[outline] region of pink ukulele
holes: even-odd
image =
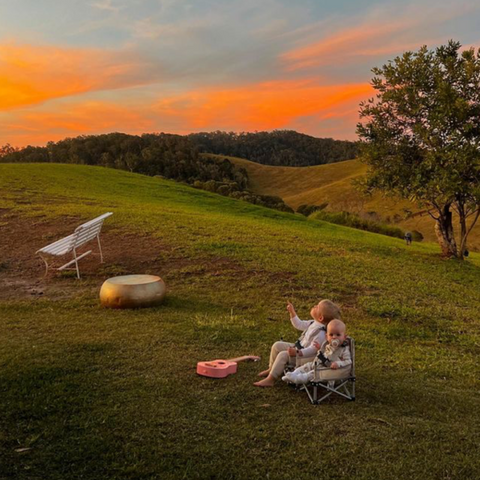
[[[218,360],[199,362],[197,364],[197,374],[208,377],[215,378],[224,378],[231,374],[236,373],[237,369],[237,363],[243,361],[257,361],[261,358],[257,356],[244,356],[225,360]]]

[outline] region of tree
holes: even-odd
[[[16,152],[18,149],[14,147],[13,147],[8,143],[0,147],[0,157],[3,157]]]
[[[364,184],[369,191],[376,189],[398,195],[424,205],[435,220],[435,230],[443,255],[463,259],[468,237],[480,214],[480,52],[473,49],[462,51],[459,42],[451,41],[447,44],[431,51],[425,46],[416,52],[407,52],[380,68],[373,68],[374,77],[371,83],[376,92],[376,97],[360,104],[360,123],[356,126],[361,142],[361,156],[369,168]],[[457,215],[459,226],[459,236],[455,236],[453,225],[453,212]]]

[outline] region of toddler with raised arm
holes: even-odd
[[[298,384],[305,384],[313,380],[319,381],[330,380],[347,377],[349,374],[352,362],[350,350],[346,337],[346,326],[340,319],[335,319],[329,322],[327,329],[327,339],[321,346],[318,344],[314,345],[319,348],[319,352],[315,360],[307,363],[297,368],[293,372],[289,372],[281,379],[287,382]],[[314,374],[317,369],[317,375]]]
[[[323,300],[311,309],[310,313],[313,320],[304,321],[299,319],[292,304],[288,301],[287,308],[290,315],[290,321],[295,328],[303,332],[295,344],[281,341],[273,344],[271,348],[269,368],[259,373],[259,376],[267,377],[253,384],[256,386],[263,387],[272,387],[275,383],[283,374],[286,365],[297,366],[313,361],[317,354],[320,345],[324,343],[326,336],[326,327],[330,321],[341,316],[339,307],[330,300]]]

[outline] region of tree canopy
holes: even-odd
[[[356,142],[314,137],[289,130],[276,130],[272,132],[244,132],[240,133],[219,131],[194,133],[187,136],[198,147],[201,152],[205,152],[244,158],[257,163],[270,165],[285,166],[308,166],[332,163],[356,158],[358,147]]]
[[[236,167],[227,160],[220,161],[201,157],[196,146],[184,136],[169,134],[144,134],[140,136],[117,133],[101,135],[80,136],[75,138],[67,138],[58,142],[49,142],[46,147],[40,147],[28,146],[22,149],[14,149],[8,144],[0,149],[0,160],[4,162],[40,162],[71,163],[102,166],[116,168],[149,175],[158,175],[192,184],[196,181],[236,182],[242,189],[246,188],[248,181],[246,170]]]
[[[480,52],[473,49],[462,50],[458,42],[451,41],[445,45],[430,51],[425,45],[416,52],[407,52],[380,68],[373,68],[374,77],[371,83],[377,95],[360,105],[360,122],[356,128],[361,140],[361,158],[369,167],[365,183],[368,190],[377,189],[415,201],[426,206],[430,214],[436,221],[435,229],[443,254],[450,257],[463,258],[467,245],[467,239],[480,214]],[[453,228],[453,212],[457,216],[459,224],[458,233]]]

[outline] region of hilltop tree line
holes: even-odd
[[[109,167],[152,176],[157,175],[191,184],[196,180],[205,181],[211,180],[238,183],[240,189],[246,188],[248,183],[248,177],[244,169],[237,168],[228,161],[218,161],[200,158],[197,148],[185,137],[179,135],[165,134],[145,134],[141,136],[129,135],[121,133],[112,133],[103,135],[81,136],[62,140],[58,142],[50,142],[44,147],[28,146],[19,150],[14,149],[6,144],[0,152],[3,162],[37,162],[68,163]]]
[[[81,136],[48,143],[45,147],[28,146],[22,149],[15,148],[8,144],[0,148],[0,162],[36,162],[78,164],[115,168],[152,176],[160,176],[189,184],[197,188],[244,200],[256,204],[287,211],[292,211],[279,197],[252,194],[248,192],[248,175],[245,169],[237,167],[227,159],[217,160],[200,156],[198,147],[186,136],[170,134],[145,134],[138,136],[119,133],[101,135]]]
[[[262,164],[281,166],[308,166],[332,163],[355,158],[358,152],[357,142],[334,140],[330,138],[317,138],[287,130],[277,130],[272,132],[239,133],[223,131],[194,133],[187,136],[198,147],[200,152],[239,157]]]

